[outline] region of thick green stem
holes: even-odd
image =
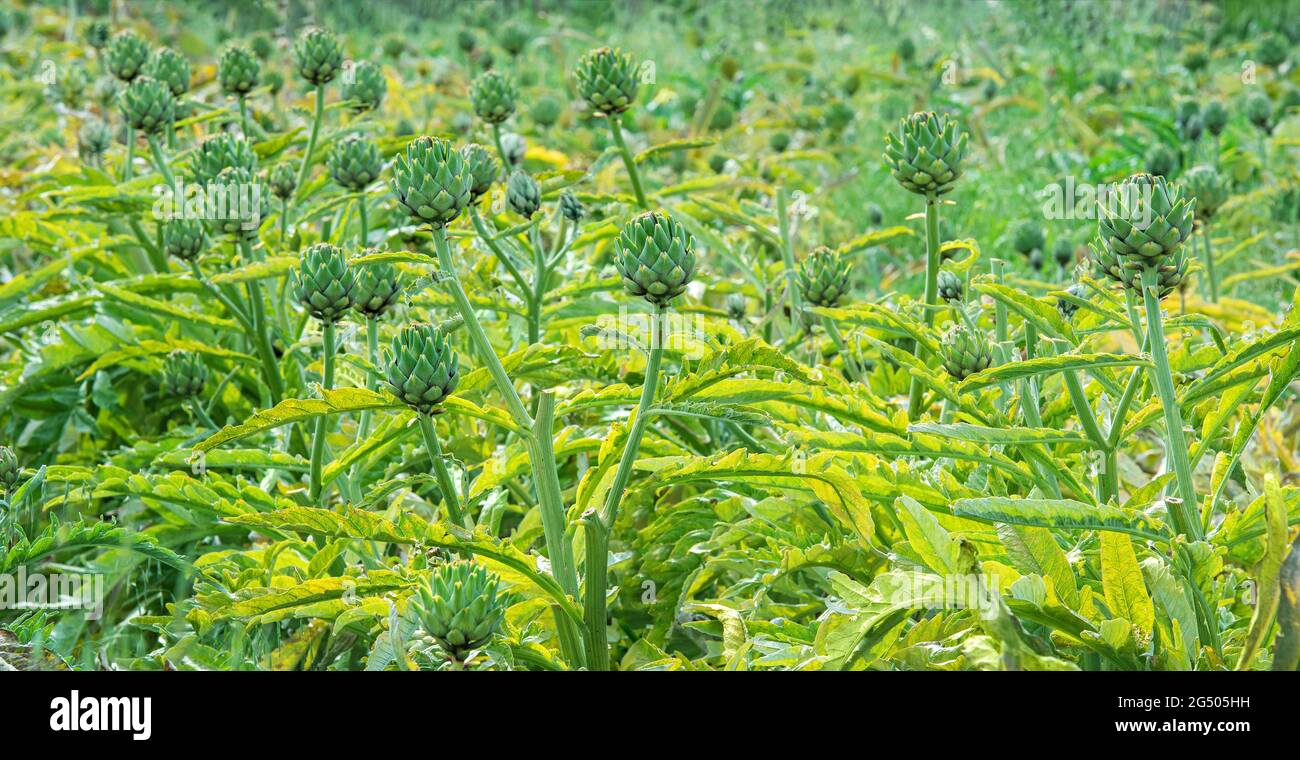
[[[252,321],[254,343],[262,365],[272,404],[277,404],[283,399],[283,386],[278,365],[272,348],[267,325],[260,281],[253,281],[248,284],[248,291]],[[245,238],[241,243],[244,257],[247,263],[254,261],[251,243]]]
[[[133,128],[128,124],[126,128],[126,146],[127,150],[125,160],[121,168],[121,181],[125,182],[131,179],[132,175],[132,166],[134,159],[135,133]]]
[[[191,408],[195,416],[203,425],[212,430],[219,430],[220,426],[213,421],[197,398],[191,399]]]
[[[373,317],[367,317],[366,321],[367,343],[367,360],[372,368],[376,368],[379,354],[378,341],[378,319]],[[372,418],[372,410],[366,410],[361,413],[358,429],[357,441],[365,440],[369,432]],[[377,382],[372,374],[367,373],[366,386],[369,390],[376,390]]]
[[[543,247],[538,227],[534,226],[531,231],[533,254],[533,278],[532,293],[528,301],[528,333],[530,345],[539,343],[541,335],[541,312],[546,289],[546,281],[548,276],[547,261],[547,255]]]
[[[326,440],[328,415],[321,415],[316,421],[310,463],[310,494],[313,501],[319,502],[322,490],[322,469]],[[334,380],[335,324],[327,321],[323,326],[323,360],[324,364],[322,390],[332,390]]]
[[[494,143],[498,151],[503,173],[506,178],[510,175],[512,165],[504,148],[501,136],[500,123],[493,123],[492,127]]]
[[[619,150],[628,173],[638,205],[641,209],[646,210],[650,208],[643,190],[639,173],[634,159],[627,146],[622,133],[619,115],[610,115],[608,119],[612,136]]]
[[[656,304],[652,314],[651,341],[640,399],[629,429],[624,449],[602,511],[598,513],[590,512],[583,517],[587,538],[585,612],[587,631],[589,666],[594,670],[607,670],[609,666],[606,613],[608,543],[610,534],[615,526],[623,493],[629,481],[659,382],[659,371],[664,348],[663,321],[663,306]]]
[[[937,290],[937,276],[940,264],[939,213],[939,198],[926,198],[926,234],[927,256],[925,279],[925,308],[923,316],[926,326],[932,326],[934,317],[934,306],[938,303]],[[909,393],[909,418],[915,420],[920,417],[924,388],[920,378],[912,377]],[[919,350],[919,346],[913,343],[913,351]]]
[[[315,113],[307,147],[297,177],[295,189],[295,197],[301,193],[303,189],[319,134],[319,128],[323,117],[324,105],[324,84],[316,85]]]
[[[853,380],[859,383],[864,383],[861,370],[854,357],[849,355],[844,341],[836,323],[830,317],[823,317],[822,321],[824,328],[831,339],[842,359],[846,369]]]
[[[241,124],[241,132],[245,139],[251,140],[252,139],[248,129],[248,115],[246,99],[245,95],[241,94],[238,99],[240,112]]]
[[[184,199],[180,198],[176,193],[176,183],[172,172],[157,140],[154,136],[149,136],[147,140],[151,153],[152,159],[156,169],[163,175],[165,181],[173,194],[173,204],[179,204],[183,208]]]
[[[801,318],[802,304],[793,252],[793,243],[790,232],[785,189],[779,189],[776,196],[778,221],[782,241],[781,252],[784,265],[790,311],[790,319],[791,335],[800,326]]]
[[[500,248],[495,239],[488,231],[476,206],[472,205],[470,209],[470,217],[477,233],[497,259],[501,262],[519,287],[521,297],[527,302],[531,297],[531,292],[528,284],[522,273],[507,253]]]
[[[420,428],[432,461],[433,470],[448,513],[449,520],[456,525],[472,529],[472,523],[468,522],[460,506],[459,499],[445,461],[431,415],[420,414],[418,418]]]
[[[1147,332],[1149,348],[1154,364],[1151,370],[1152,383],[1156,388],[1163,408],[1166,430],[1166,452],[1176,476],[1181,504],[1169,511],[1176,530],[1194,540],[1200,540],[1202,533],[1200,520],[1196,518],[1198,504],[1191,473],[1188,450],[1184,435],[1182,418],[1172,379],[1166,349],[1159,295],[1158,273],[1153,267],[1146,267],[1142,274],[1143,293],[1147,312]]]

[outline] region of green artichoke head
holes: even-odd
[[[1160,268],[1192,233],[1194,218],[1194,201],[1183,197],[1181,188],[1162,177],[1148,174],[1135,174],[1124,181],[1099,203],[1099,231],[1104,247],[1116,257],[1120,265],[1137,271],[1149,265]]]
[[[512,21],[507,23],[501,31],[500,44],[507,53],[513,57],[517,57],[525,48],[532,35],[527,28],[520,23]]]
[[[97,158],[103,155],[112,144],[113,136],[111,128],[102,120],[91,116],[83,124],[78,133],[78,147],[80,155],[84,158]]]
[[[1222,133],[1228,122],[1229,115],[1223,104],[1217,100],[1211,100],[1206,105],[1201,116],[1204,127],[1207,130],[1213,135],[1218,136]]]
[[[424,583],[419,586],[412,603],[424,631],[433,638],[449,657],[462,662],[475,650],[486,644],[502,625],[508,597],[501,592],[499,578],[481,565],[463,561],[437,566]]]
[[[1252,92],[1245,101],[1245,111],[1248,119],[1255,127],[1266,133],[1272,131],[1273,109],[1271,101],[1264,92]]]
[[[123,30],[114,35],[108,44],[106,63],[111,74],[120,81],[129,83],[144,73],[150,61],[150,50],[147,42],[139,35],[131,30]]]
[[[257,165],[257,157],[250,142],[227,131],[202,141],[191,159],[190,172],[195,183],[205,185],[215,180],[222,171],[228,168],[237,168],[255,172]]]
[[[953,119],[931,112],[918,112],[901,120],[897,132],[886,134],[886,148],[883,158],[886,167],[898,182],[909,191],[932,199],[950,191],[962,172],[962,164],[966,151],[966,137]]]
[[[726,297],[724,304],[729,319],[738,322],[744,320],[747,314],[747,300],[743,293],[737,292],[733,292]]]
[[[419,413],[427,415],[436,413],[445,399],[453,393],[459,381],[459,362],[457,354],[435,325],[424,323],[415,323],[403,328],[393,342],[384,375],[395,396]]]
[[[532,119],[537,125],[545,128],[554,125],[562,115],[564,107],[560,100],[548,95],[543,95],[534,100],[529,112]]]
[[[263,179],[252,171],[241,166],[224,168],[208,186],[208,199],[215,202],[220,215],[211,222],[218,231],[236,239],[252,240],[257,238],[261,223],[269,212],[269,195]],[[222,200],[216,201],[219,193]]]
[[[1228,198],[1229,193],[1226,180],[1212,165],[1198,165],[1190,169],[1183,178],[1190,194],[1194,200],[1197,214],[1207,220],[1213,216]]]
[[[393,167],[392,189],[397,198],[416,222],[442,228],[458,217],[470,202],[474,185],[474,178],[462,155],[446,140],[422,136],[409,143],[405,153],[397,157]]]
[[[478,76],[471,85],[470,96],[475,113],[488,124],[500,124],[514,114],[518,98],[518,90],[512,78],[498,70],[489,70]]]
[[[164,360],[162,388],[166,394],[182,400],[198,397],[202,392],[208,376],[208,371],[201,354],[194,352],[177,350],[170,352]]]
[[[1046,238],[1042,226],[1033,220],[1024,220],[1013,229],[1012,240],[1013,249],[1026,256],[1033,250],[1040,250],[1046,245]]]
[[[365,318],[379,319],[401,299],[403,291],[398,271],[392,264],[381,263],[357,267],[353,297],[353,308]]]
[[[937,293],[942,300],[951,303],[964,301],[965,285],[961,277],[949,270],[943,269],[937,274]]]
[[[509,177],[506,190],[506,201],[511,210],[529,220],[539,210],[541,201],[541,192],[539,184],[531,175],[521,170],[516,170]]]
[[[8,446],[0,446],[0,493],[7,493],[13,490],[19,480],[21,469],[15,453]]]
[[[233,45],[226,48],[220,56],[218,66],[218,80],[223,93],[229,96],[243,97],[256,88],[260,80],[261,61],[248,48],[238,45]]]
[[[337,39],[333,33],[327,30],[318,28],[309,28],[303,32],[294,45],[295,63],[298,74],[312,86],[321,86],[334,80],[341,69],[343,62],[343,55]]]
[[[622,278],[626,289],[630,294],[643,297],[653,305],[661,307],[684,292],[696,273],[695,239],[685,228],[664,212],[646,212],[632,219],[624,227],[614,245],[614,264]]]
[[[93,19],[86,26],[83,35],[85,42],[97,51],[104,49],[110,43],[111,33],[111,26],[106,20],[100,19]]]
[[[292,284],[295,297],[307,310],[311,316],[323,322],[334,323],[339,321],[354,304],[356,277],[343,251],[330,243],[315,243],[304,252]]]
[[[125,121],[134,129],[147,135],[154,136],[161,134],[168,129],[173,121],[175,109],[175,98],[166,84],[149,76],[137,76],[122,93],[119,100]]]
[[[288,163],[282,163],[273,168],[268,174],[268,184],[273,195],[283,202],[293,196],[297,185],[296,171]]]
[[[378,109],[387,94],[387,82],[382,70],[379,66],[369,61],[362,61],[353,68],[351,80],[343,84],[343,97],[352,102],[353,111],[360,112]]]
[[[950,376],[959,381],[986,369],[991,366],[992,360],[990,345],[986,337],[975,333],[963,325],[958,325],[949,330],[944,336],[940,346],[941,360],[944,368]]]
[[[561,194],[559,201],[559,209],[564,218],[575,224],[579,223],[585,215],[585,208],[576,194],[571,191],[567,190]]]
[[[1132,257],[1125,258],[1117,255],[1103,243],[1099,241],[1090,246],[1090,258],[1097,273],[1105,276],[1117,284],[1135,293],[1140,293],[1142,289],[1142,266],[1135,266]],[[1178,249],[1169,255],[1158,259],[1155,265],[1158,278],[1158,297],[1162,299],[1178,288],[1185,282],[1189,267],[1189,262],[1184,250]]]
[[[472,178],[471,195],[470,203],[475,203],[490,190],[497,177],[500,169],[494,154],[483,146],[476,143],[471,143],[464,146],[461,150],[461,155],[464,163]]]
[[[163,239],[164,249],[167,254],[185,262],[196,261],[207,248],[208,238],[205,226],[201,220],[178,218],[166,222],[163,227]]]
[[[1065,268],[1075,261],[1075,243],[1068,237],[1062,236],[1057,238],[1053,246],[1053,257],[1059,267]]]
[[[1079,308],[1078,304],[1071,300],[1058,297],[1056,305],[1059,312],[1063,319],[1070,320]],[[1087,300],[1088,289],[1081,283],[1075,283],[1065,290],[1068,295],[1081,300]]]
[[[850,289],[850,263],[837,252],[825,246],[819,246],[804,259],[797,274],[801,292],[808,301],[815,306],[828,307],[835,307]]]
[[[178,98],[189,90],[191,77],[191,67],[188,59],[171,48],[165,47],[157,51],[149,68],[149,75],[158,80],[166,83],[173,96]]]
[[[376,144],[372,141],[357,135],[350,135],[335,143],[327,160],[328,169],[335,183],[354,193],[360,192],[380,177],[383,167],[383,162]]]
[[[639,87],[639,68],[632,56],[607,47],[602,47],[590,51],[580,59],[574,71],[574,77],[578,91],[596,113],[615,115],[624,112],[635,102]]]
[[[1179,156],[1169,147],[1162,143],[1152,145],[1146,154],[1145,161],[1148,173],[1155,176],[1169,178],[1174,177],[1179,167]]]

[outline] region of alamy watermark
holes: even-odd
[[[102,614],[105,595],[105,583],[103,573],[28,573],[26,567],[19,567],[15,573],[0,574],[0,609],[25,610],[57,610],[80,609],[87,610],[86,619],[97,620]]]
[[[238,221],[243,230],[255,230],[260,227],[265,200],[263,185],[257,182],[205,183],[186,182],[178,176],[175,188],[166,184],[155,186],[154,191],[156,198],[152,211],[155,219],[165,221],[180,219],[193,220],[203,220]]]
[[[1063,182],[1049,184],[1037,192],[1042,201],[1042,211],[1045,218],[1055,220],[1096,220],[1104,212],[1111,217],[1124,212],[1123,217],[1130,220],[1137,229],[1144,229],[1150,225],[1153,188],[1152,184],[1108,183],[1078,183],[1073,176],[1066,176]]]
[[[685,358],[691,360],[701,360],[707,356],[707,340],[709,333],[704,315],[667,311],[659,315],[657,329],[654,324],[654,315],[642,312],[631,311],[625,306],[620,306],[617,314],[598,315],[593,333],[596,339],[597,348],[603,351],[618,351],[630,349],[647,350],[652,347],[661,347],[667,350],[678,352]]]

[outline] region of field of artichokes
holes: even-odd
[[[0,576],[88,581],[71,595],[10,588],[0,601],[0,664],[22,669],[263,670],[1295,670],[1300,659],[1300,408],[1298,16],[1284,4],[860,2],[272,2],[182,3],[16,0],[0,13]]]

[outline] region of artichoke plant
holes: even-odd
[[[107,49],[107,65],[110,73],[121,82],[129,83],[144,73],[150,61],[150,50],[147,42],[132,30],[123,30],[112,37]]]
[[[342,67],[343,55],[337,39],[333,33],[327,30],[318,28],[310,28],[303,32],[294,45],[295,66],[299,75],[312,86],[317,87],[327,84],[335,79]]]
[[[352,79],[343,85],[343,96],[346,100],[353,101],[352,107],[354,111],[360,112],[378,109],[387,94],[387,82],[380,67],[369,61],[363,61],[354,66]]]
[[[1272,104],[1267,95],[1261,92],[1252,92],[1245,101],[1245,110],[1247,117],[1252,124],[1263,133],[1270,133],[1272,129],[1273,113]]]
[[[461,149],[461,155],[465,165],[472,179],[470,204],[475,203],[490,190],[499,173],[499,166],[497,161],[487,149],[481,145],[474,143],[469,143]]]
[[[1064,269],[1068,268],[1075,260],[1075,243],[1069,238],[1064,236],[1057,239],[1053,246],[1052,255],[1059,268]]]
[[[92,48],[97,51],[101,51],[109,44],[111,35],[111,26],[106,20],[100,19],[94,19],[89,22],[86,27],[83,36],[86,43]]]
[[[383,168],[383,162],[376,144],[372,141],[357,135],[349,135],[335,144],[328,158],[327,163],[331,178],[340,186],[354,193],[362,191],[379,177]]]
[[[950,192],[962,172],[962,164],[966,151],[966,134],[960,131],[955,121],[931,112],[913,113],[901,121],[896,134],[886,133],[886,150],[883,157],[885,165],[895,179],[908,191],[933,198]]]
[[[1205,220],[1211,218],[1228,197],[1228,190],[1225,179],[1212,165],[1198,165],[1189,170],[1184,177],[1187,188],[1195,202],[1196,215]]]
[[[356,273],[354,290],[352,295],[353,307],[358,313],[367,318],[378,319],[400,300],[403,291],[397,269],[391,264],[382,263],[359,267]]]
[[[356,278],[342,250],[330,243],[316,243],[306,250],[296,271],[292,284],[294,296],[307,310],[310,315],[321,322],[332,324],[340,320],[355,303]]]
[[[585,214],[585,208],[575,193],[567,190],[561,194],[559,201],[559,209],[564,218],[575,224],[581,221]]]
[[[206,228],[201,220],[178,218],[167,222],[163,227],[163,244],[165,253],[182,261],[189,262],[196,261],[206,249],[208,240]]]
[[[296,189],[296,174],[292,167],[287,164],[279,164],[270,171],[268,178],[269,187],[273,195],[282,201],[286,201],[292,197]]]
[[[835,307],[847,293],[850,286],[850,263],[837,252],[820,245],[803,261],[797,274],[800,290],[808,302],[816,306],[827,307]]]
[[[1157,176],[1171,178],[1178,172],[1179,158],[1172,149],[1162,143],[1152,145],[1145,157],[1147,173]]]
[[[965,294],[965,284],[960,276],[948,270],[941,270],[938,275],[937,282],[939,298],[949,303],[958,303],[964,300]]]
[[[518,95],[518,90],[512,79],[507,75],[498,71],[492,70],[479,75],[471,85],[470,96],[475,113],[487,123],[495,125],[502,123],[515,112]]]
[[[171,48],[164,47],[158,50],[148,71],[149,75],[160,81],[166,83],[172,94],[177,98],[189,91],[191,76],[191,67],[188,59]]]
[[[518,170],[511,174],[507,182],[506,197],[507,205],[517,214],[529,219],[540,209],[541,195],[540,187],[534,178],[526,172]]]
[[[169,353],[164,361],[162,387],[166,394],[182,400],[186,400],[199,396],[202,392],[208,376],[208,371],[201,354],[194,352],[178,350]]]
[[[1176,271],[1175,253],[1192,232],[1194,216],[1193,211],[1194,202],[1183,197],[1181,188],[1168,182],[1162,177],[1145,174],[1136,174],[1124,181],[1100,206],[1099,229],[1104,249],[1114,257],[1109,263],[1135,271],[1150,267],[1163,272],[1169,267]]]
[[[435,325],[424,323],[416,323],[403,328],[393,342],[384,375],[395,396],[420,414],[430,415],[439,410],[442,402],[453,393],[459,381],[459,362],[457,354]]]
[[[261,65],[257,57],[247,48],[237,45],[232,45],[224,50],[219,58],[218,69],[218,80],[223,93],[229,96],[243,97],[256,88],[259,82]]]
[[[392,189],[397,198],[416,222],[441,228],[457,218],[470,202],[475,180],[461,154],[447,140],[422,136],[408,144],[405,154],[398,156],[393,167]]]
[[[661,308],[674,298],[682,294],[695,275],[696,261],[694,236],[664,212],[646,212],[630,220],[624,227],[615,243],[614,252],[614,264],[622,278],[626,289],[630,294],[643,297],[654,306]]]
[[[120,97],[120,102],[124,118],[129,126],[147,135],[154,136],[162,133],[168,129],[174,118],[175,100],[168,86],[162,82],[147,76],[138,76],[129,84]]]
[[[413,597],[412,603],[424,631],[436,641],[450,659],[462,664],[472,652],[487,643],[502,624],[507,603],[505,595],[501,593],[499,578],[481,565],[458,561],[435,568]]]
[[[943,366],[950,376],[959,381],[986,369],[991,366],[992,358],[989,341],[982,335],[978,335],[965,326],[957,325],[945,334],[941,343],[941,356]]]
[[[5,494],[13,490],[19,479],[21,472],[20,465],[14,452],[8,446],[0,446],[0,494]]]
[[[1221,102],[1217,100],[1211,100],[1206,105],[1202,112],[1201,119],[1206,130],[1216,137],[1220,135],[1226,126],[1228,119],[1228,112]]]
[[[607,115],[615,115],[624,112],[635,102],[639,86],[638,65],[631,56],[607,47],[602,47],[589,52],[580,59],[574,71],[574,77],[578,91],[595,112]]]
[[[250,143],[241,137],[224,132],[202,141],[191,159],[190,168],[193,181],[197,184],[207,184],[215,180],[222,171],[229,168],[235,168],[253,171],[257,168],[257,157]]]
[[[1034,250],[1040,250],[1046,245],[1046,237],[1041,225],[1032,220],[1024,220],[1014,228],[1012,236],[1012,246],[1018,252],[1027,256]]]
[[[113,140],[112,130],[105,122],[100,119],[92,117],[86,120],[78,132],[78,147],[80,155],[84,158],[97,160],[101,158],[111,145]]]

